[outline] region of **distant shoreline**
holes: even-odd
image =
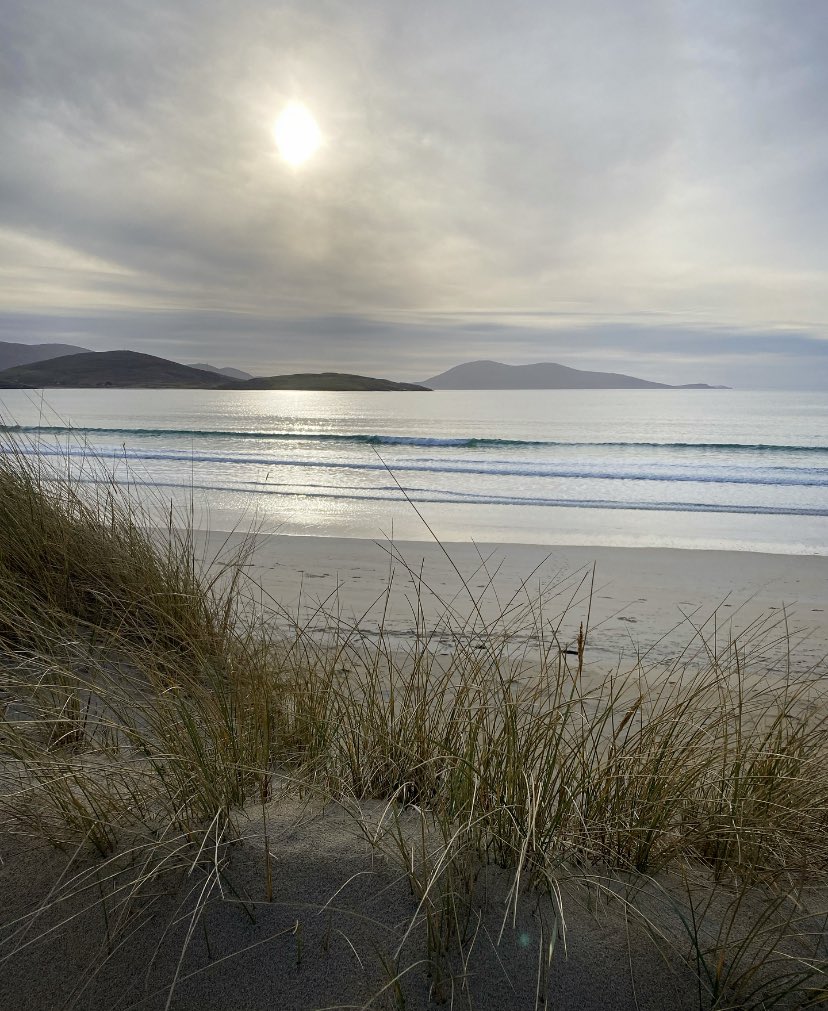
[[[456,387],[435,388],[414,384],[378,380],[376,386],[347,386],[269,384],[268,380],[256,380],[205,387],[185,385],[124,383],[109,380],[92,384],[77,384],[59,383],[39,385],[27,385],[0,379],[0,390],[116,390],[120,389],[157,390],[202,390],[206,392],[320,392],[341,393],[364,392],[428,392],[451,393],[498,392],[632,392],[640,393],[655,392],[695,392],[734,391],[734,387],[710,386],[703,384],[691,384],[684,386],[613,387],[554,387],[550,386],[522,387]],[[292,376],[272,378],[290,380]]]
[[[358,374],[330,371],[277,374],[264,377],[208,364],[186,365],[173,360],[129,350],[94,352],[60,345],[32,347],[33,359],[21,360],[27,347],[0,341],[0,387],[43,389],[60,388],[78,389],[97,388],[272,390],[359,391],[506,390],[683,389],[730,389],[702,383],[672,385],[623,374],[578,369],[552,362],[541,362],[529,365],[509,365],[493,361],[476,361],[463,363],[420,383],[402,382]],[[47,351],[62,348],[54,358]]]

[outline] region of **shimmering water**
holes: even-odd
[[[828,394],[725,391],[523,391],[404,393],[362,393],[48,390],[45,407],[32,391],[1,391],[0,398],[5,424],[20,426],[18,438],[45,453],[101,456],[111,473],[154,501],[192,501],[200,521],[220,530],[257,520],[266,530],[346,536],[416,538],[428,535],[409,498],[441,538],[451,540],[668,546],[828,554]]]

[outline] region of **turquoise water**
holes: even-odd
[[[344,536],[418,538],[429,536],[416,509],[443,540],[666,546],[828,554],[828,394],[725,391],[479,391],[381,394],[363,393],[49,390],[44,401],[31,391],[1,391],[3,421],[21,443],[46,454],[72,453],[80,469],[84,457],[99,457],[111,473],[160,509],[192,500],[199,521],[221,530],[257,522],[267,531]]]

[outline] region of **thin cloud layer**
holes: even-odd
[[[623,369],[671,381],[812,385],[828,382],[828,146],[823,96],[828,93],[828,11],[820,0],[788,5],[754,0],[675,2],[451,3],[221,2],[0,0],[3,34],[0,67],[0,333],[4,339],[60,339],[99,348],[128,346],[182,359],[209,357],[261,372],[328,367],[420,378],[468,358],[556,359],[584,367]],[[278,112],[291,100],[303,101],[319,120],[324,146],[304,168],[292,169],[278,159],[271,131]]]

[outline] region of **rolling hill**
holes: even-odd
[[[19,366],[0,372],[0,383],[33,388],[176,388],[187,389],[359,391],[385,391],[424,390],[422,386],[363,376],[330,372],[314,374],[296,374],[243,380],[231,379],[221,372],[203,370],[154,356],[131,351],[87,352]]]
[[[29,345],[21,343],[0,341],[0,371],[32,363],[80,353],[89,352],[86,348],[64,344],[53,343]]]
[[[223,386],[227,381],[225,377],[196,369],[154,356],[131,351],[112,351],[108,352],[88,352],[60,357],[7,369],[0,374],[0,381],[10,381],[37,388],[69,387],[74,388],[200,388],[211,389]]]
[[[254,378],[251,374],[231,367],[217,367],[207,363],[187,363],[190,368],[202,370],[222,376],[226,379],[243,382]]]
[[[393,382],[388,380],[358,375],[329,372],[298,374],[256,378],[244,383],[233,383],[230,388],[237,389],[272,390],[356,391],[427,391],[427,387],[418,384]]]
[[[462,364],[424,381],[424,385],[438,390],[517,389],[713,389],[705,384],[690,384],[680,387],[645,380],[622,374],[581,370],[550,362],[513,366],[493,361],[482,360]]]

